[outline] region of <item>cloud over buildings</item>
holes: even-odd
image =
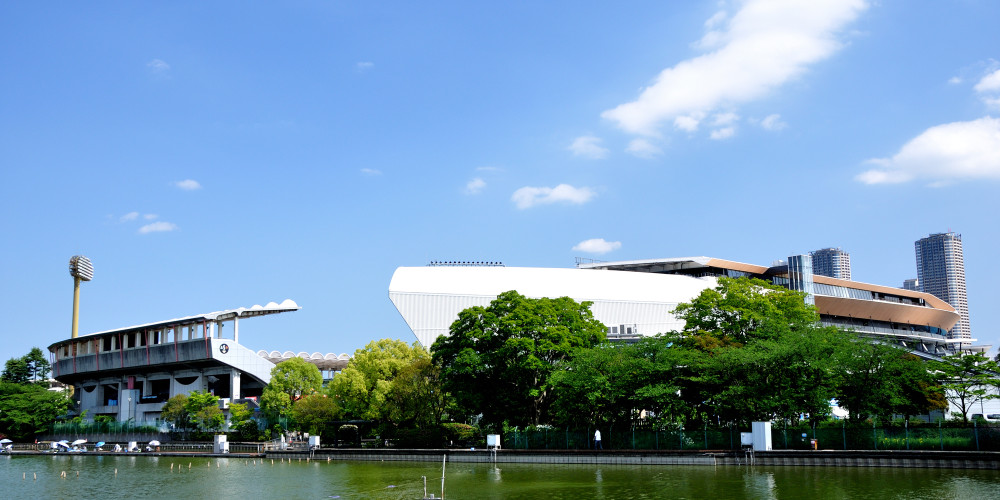
[[[607,241],[602,238],[596,238],[583,241],[574,246],[571,250],[597,254],[604,254],[619,249],[622,245],[620,241]]]
[[[926,181],[931,185],[943,185],[957,181],[973,179],[1000,179],[1000,119],[985,117],[976,120],[948,123],[929,128],[903,145],[897,153],[891,157],[870,159],[866,162],[876,167],[858,175],[855,179],[866,184],[885,184],[900,183],[916,180]]]

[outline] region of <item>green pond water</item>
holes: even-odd
[[[979,499],[1000,498],[1000,472],[973,470],[836,468],[832,467],[752,467],[563,465],[535,464],[483,464],[449,463],[446,470],[445,499],[654,499],[665,498],[690,499]],[[421,462],[350,462],[253,460],[133,456],[6,456],[0,459],[0,498],[154,498],[219,499],[223,498],[354,499],[420,499],[423,495],[422,475],[428,477],[428,492],[440,497],[441,464]]]

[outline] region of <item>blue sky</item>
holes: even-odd
[[[992,1],[752,1],[741,2],[287,2],[279,4],[236,2],[7,2],[0,6],[0,235],[0,302],[5,310],[0,355],[4,360],[70,335],[72,287],[66,264],[71,255],[86,254],[95,265],[95,280],[82,286],[81,334],[291,297],[303,310],[241,324],[241,343],[255,349],[350,353],[375,338],[415,339],[386,296],[393,269],[435,260],[496,260],[508,265],[572,267],[577,256],[608,260],[704,255],[758,264],[833,245],[851,253],[855,280],[895,286],[916,275],[913,241],[928,234],[952,230],[963,234],[972,333],[982,343],[1000,344],[996,251],[1000,246],[1000,29],[1000,3]]]

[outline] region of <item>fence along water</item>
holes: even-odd
[[[773,449],[810,450],[814,439],[819,449],[852,450],[930,450],[953,451],[1000,451],[1000,426],[972,424],[933,423],[913,426],[831,426],[771,428]],[[603,449],[642,450],[740,450],[740,428],[727,428],[679,429],[665,430],[601,428]],[[593,449],[593,429],[567,429],[544,428],[511,431],[504,434],[503,447],[515,449]]]

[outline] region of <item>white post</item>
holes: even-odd
[[[239,320],[238,316],[234,318],[234,343],[239,343]]]

